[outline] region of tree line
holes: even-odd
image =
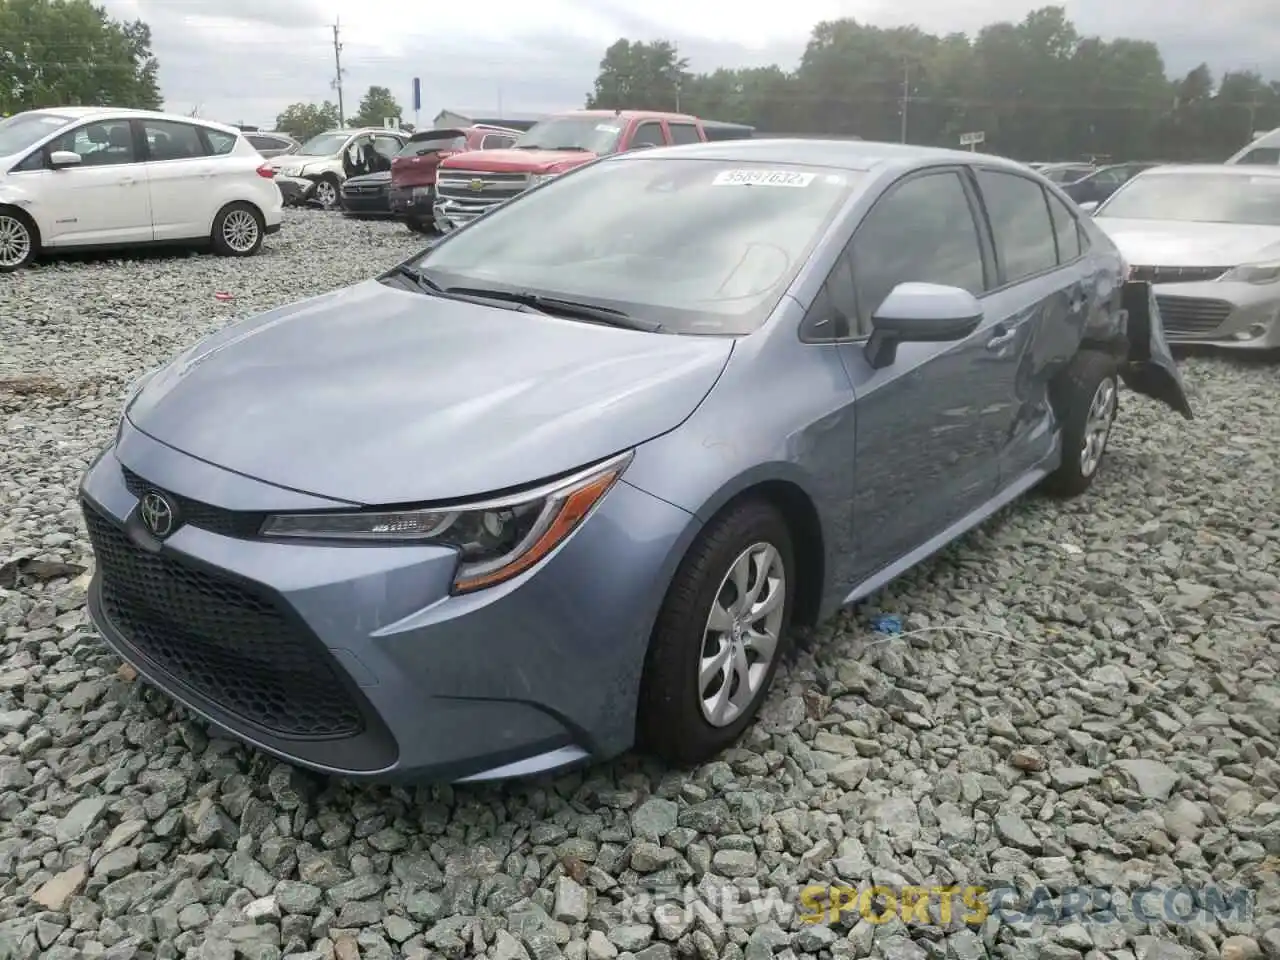
[[[956,147],[963,133],[984,132],[984,150],[1027,161],[1073,160],[1094,157],[1115,159],[1220,162],[1249,141],[1255,131],[1280,127],[1280,82],[1247,70],[1228,71],[1217,79],[1204,63],[1182,76],[1169,76],[1157,44],[1138,38],[1103,39],[1080,35],[1061,6],[1048,6],[1029,13],[1020,23],[991,23],[972,38],[957,32],[940,37],[915,27],[879,28],[848,18],[817,23],[795,70],[774,66],[692,73],[672,42],[618,40],[605,51],[587,107],[677,110],[712,119],[751,124],[764,133],[855,135],[865,139]]]
[[[318,134],[341,126],[358,127],[382,126],[386,117],[402,117],[402,109],[389,88],[374,85],[369,87],[359,104],[355,116],[342,116],[337,105],[330,100],[319,104],[303,102],[291,104],[277,116],[274,129],[290,135],[303,142]],[[411,129],[413,125],[402,123],[402,128]]]

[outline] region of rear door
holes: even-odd
[[[223,160],[212,157],[196,125],[172,121],[146,118],[134,121],[142,136],[155,240],[193,239],[207,233],[216,211],[219,174],[230,175],[234,169]]]
[[[978,167],[974,174],[996,254],[997,286],[986,298],[989,315],[997,319],[981,355],[982,376],[997,393],[996,404],[987,412],[986,429],[998,431],[1001,487],[1016,483],[1043,466],[1056,451],[1056,420],[1049,401],[1049,380],[1071,359],[1081,338],[1087,314],[1090,288],[1074,214],[1034,178],[1004,169]]]
[[[872,315],[892,289],[903,282],[925,282],[960,287],[981,298],[990,282],[992,264],[979,227],[976,197],[959,168],[939,168],[912,175],[897,182],[880,197],[856,230],[847,249],[847,295],[840,295],[839,266],[832,279],[833,299],[847,303],[839,312],[855,325],[841,355],[856,396],[857,436],[852,455],[854,468],[853,515],[858,545],[857,579],[864,579],[893,564],[990,499],[998,482],[998,447],[986,425],[996,393],[983,370],[994,319],[988,316],[967,339],[952,343],[906,343],[899,345],[895,362],[879,370],[870,367],[863,351],[872,328]]]

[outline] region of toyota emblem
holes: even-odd
[[[173,531],[175,524],[175,516],[174,509],[165,497],[159,493],[152,491],[144,495],[139,506],[141,520],[148,531],[157,538],[162,539],[166,537]]]

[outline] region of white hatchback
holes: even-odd
[[[273,171],[237,128],[180,116],[116,108],[60,107],[23,112],[0,122],[0,273],[26,266],[41,250],[85,249],[153,244],[208,243],[219,255],[248,256],[260,250],[264,236],[280,229],[282,200]]]

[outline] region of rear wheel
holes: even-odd
[[[256,254],[261,247],[265,233],[265,224],[259,211],[248,203],[239,202],[226,205],[215,218],[211,238],[214,251],[220,255],[242,257]]]
[[[419,234],[428,234],[433,232],[432,225],[416,218],[410,217],[405,221],[409,231]]]
[[[1118,374],[1116,361],[1106,353],[1092,350],[1081,350],[1054,388],[1054,404],[1062,423],[1062,462],[1058,469],[1046,479],[1046,491],[1061,497],[1077,496],[1088,489],[1099,471],[1118,409]]]
[[[0,272],[11,272],[27,266],[35,257],[38,251],[39,243],[35,224],[23,213],[15,209],[0,208]]]
[[[735,743],[753,720],[768,691],[784,650],[784,641],[791,614],[794,579],[793,549],[789,528],[779,513],[765,502],[753,500],[739,504],[711,522],[691,548],[678,569],[658,618],[645,665],[637,722],[637,745],[671,764],[692,764],[706,761]]]

